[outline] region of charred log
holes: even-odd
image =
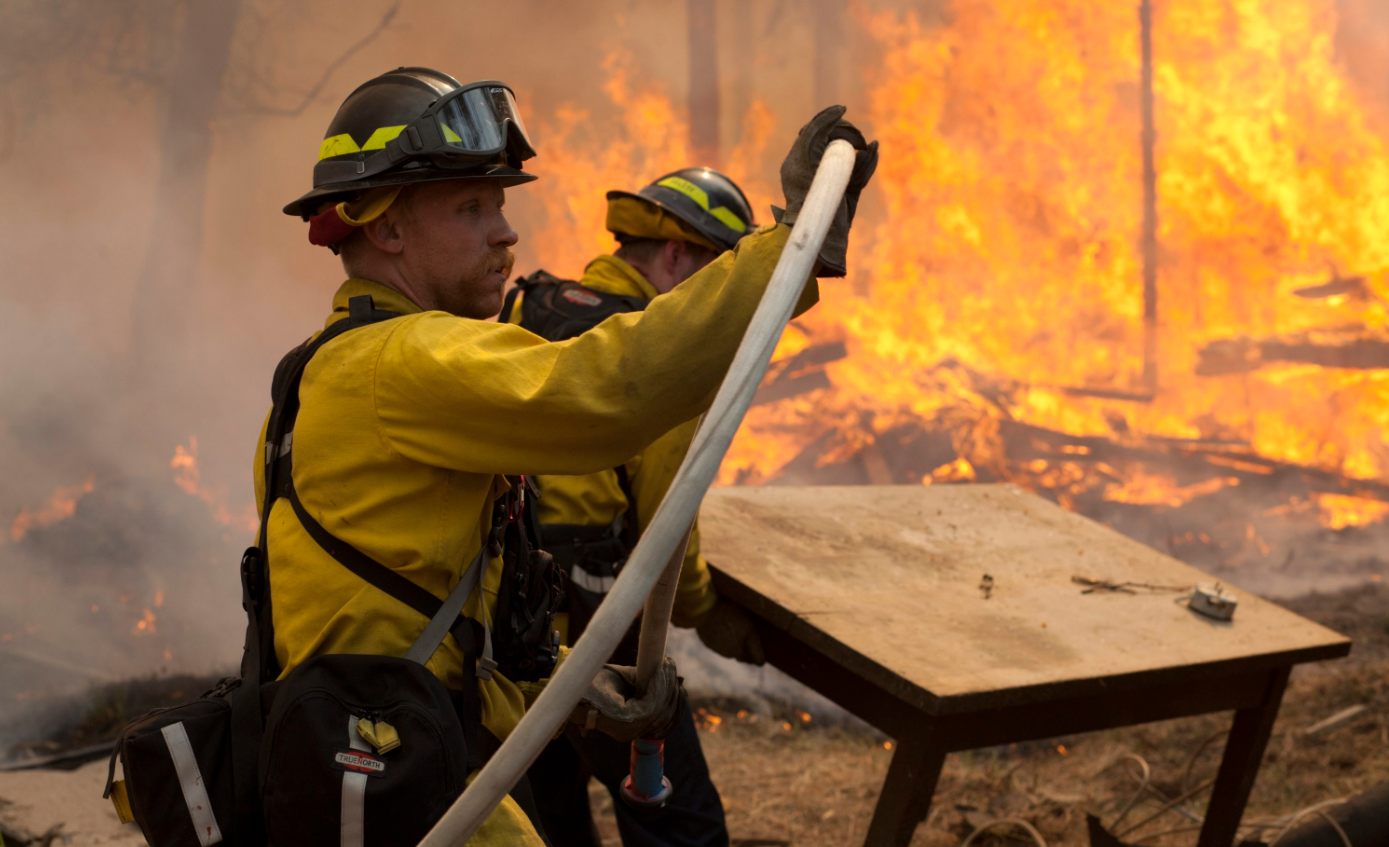
[[[1200,350],[1196,373],[1203,376],[1221,376],[1252,372],[1270,364],[1308,364],[1331,368],[1366,369],[1389,368],[1389,338],[1354,335],[1341,330],[1262,339],[1240,338],[1213,341]]]

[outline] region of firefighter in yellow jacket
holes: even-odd
[[[562,281],[542,271],[519,281],[503,309],[503,317],[552,341],[575,337],[617,314],[643,311],[656,297],[667,294],[754,232],[753,212],[743,192],[731,179],[709,168],[695,167],[668,173],[636,192],[609,191],[606,226],[618,243],[616,251],[592,259],[578,282]],[[586,788],[591,776],[609,789],[625,847],[718,847],[729,842],[721,800],[711,779],[689,711],[664,741],[665,771],[677,789],[659,812],[629,808],[621,802],[620,785],[628,770],[629,747],[603,735],[572,732],[551,743],[529,772],[532,786],[547,799],[540,813],[554,847],[599,847]],[[697,421],[692,419],[669,431],[623,463],[590,475],[538,477],[538,511],[545,548],[570,577],[561,629],[568,644],[580,637],[666,493],[692,440]],[[715,594],[694,526],[680,576],[672,620],[675,625],[694,628],[708,647],[728,657],[758,665],[764,662],[760,641],[745,611]],[[634,664],[639,624],[634,624],[611,660],[622,665]]]
[[[313,348],[300,376],[276,371],[277,397],[296,413],[293,430],[256,446],[255,479],[264,504],[265,597],[248,600],[263,609],[259,676],[284,681],[318,657],[331,654],[414,655],[439,620],[448,630],[419,660],[444,685],[477,749],[467,751],[470,767],[510,733],[564,655],[550,622],[558,601],[548,556],[533,550],[538,539],[526,474],[587,474],[614,467],[707,408],[761,296],[828,140],[847,137],[862,150],[853,197],[871,177],[877,151],[832,108],[804,128],[783,168],[787,205],[781,225],[762,228],[641,313],[617,316],[580,337],[553,344],[517,326],[485,320],[499,311],[517,237],[502,213],[506,188],[536,179],[520,165],[534,154],[510,88],[499,82],[462,83],[424,68],[400,68],[366,82],[344,101],[322,141],[312,190],[284,210],[310,222],[310,240],[340,253],[346,275],[321,335],[331,339]],[[414,844],[435,819],[404,820],[382,798],[409,775],[392,766],[387,720],[378,712],[344,727],[343,752],[325,758],[322,773],[342,784],[291,786],[342,804],[321,822],[325,844]],[[643,696],[636,697],[631,668],[609,665],[597,677],[570,720],[620,739],[668,734],[683,711],[675,670],[669,661]],[[498,807],[470,844],[541,845],[524,784]],[[846,214],[821,255],[824,268],[842,267],[850,220]],[[811,306],[818,290],[811,281],[797,311]],[[464,599],[455,620],[446,612],[454,598]],[[289,378],[300,380],[294,393],[281,390]]]

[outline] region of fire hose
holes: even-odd
[[[494,755],[420,843],[420,847],[454,847],[465,844],[518,781],[558,731],[645,604],[638,658],[638,687],[644,689],[662,660],[678,574],[688,537],[700,505],[749,406],[809,276],[844,193],[855,162],[856,151],[847,141],[835,140],[827,146],[793,230],[728,371],[666,495],[611,590],[557,672]]]

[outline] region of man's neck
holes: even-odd
[[[408,279],[392,266],[379,263],[369,263],[365,266],[355,265],[349,267],[344,262],[344,271],[352,278],[365,279],[393,289],[408,299],[423,311],[429,311],[434,308],[432,298],[426,296],[425,292],[410,284]]]
[[[649,268],[643,264],[635,263],[629,260],[623,260],[645,279],[658,294],[668,293],[673,287],[665,285],[659,275],[653,275]]]

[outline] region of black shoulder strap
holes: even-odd
[[[517,283],[505,296],[502,307],[497,320],[501,323],[509,323],[511,315],[514,309],[514,305],[518,297],[525,289],[525,278],[517,281]]]
[[[542,270],[518,282],[518,287],[509,294],[510,302],[504,307],[503,316],[509,315],[517,292],[524,292],[526,297],[522,301],[520,326],[550,341],[560,341],[577,336],[593,328],[612,315],[644,310],[647,301],[639,297],[612,294],[586,287],[577,282],[559,279]]]
[[[627,508],[623,516],[623,524],[621,537],[629,552],[635,549],[639,536],[637,501],[625,463],[617,465],[614,469],[620,488],[627,502]]]
[[[359,296],[349,300],[349,317],[332,324],[309,343],[295,349],[278,368],[271,421],[267,429],[264,478],[266,490],[258,544],[263,564],[268,563],[267,536],[268,516],[275,500],[282,496],[287,498],[304,528],[327,553],[363,580],[430,619],[437,613],[443,602],[429,592],[328,532],[305,508],[294,486],[292,468],[294,426],[299,408],[299,386],[305,368],[316,352],[329,341],[352,329],[398,317],[397,313],[375,309],[370,296]],[[267,576],[262,580],[261,627],[262,680],[275,662]],[[475,654],[476,641],[470,619],[460,616],[449,629],[466,653]]]

